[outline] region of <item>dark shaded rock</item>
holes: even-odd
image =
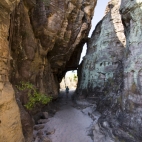
[[[37,123],[38,125],[38,121],[41,119],[45,119],[45,117],[43,113],[44,112],[40,112],[38,113],[33,117],[36,125]]]
[[[51,139],[46,136],[41,136],[39,137],[35,137],[37,138],[33,141],[36,142],[52,142]]]
[[[35,125],[34,128],[34,130],[39,130],[44,128],[44,125]]]
[[[38,137],[36,137],[34,141],[35,142],[40,142],[40,138]]]
[[[44,134],[42,130],[38,130],[37,134],[36,135],[41,139],[42,138]]]
[[[113,134],[118,137],[119,137],[120,141],[123,140],[121,141],[130,142],[136,142],[136,141],[132,135],[124,131],[119,129],[115,129],[114,131],[113,129]]]
[[[46,133],[46,135],[50,135],[55,133],[55,129],[48,129]]]
[[[43,124],[48,122],[50,120],[46,119],[40,119],[39,121],[38,119],[38,124]]]
[[[22,126],[23,133],[25,138],[26,142],[31,142],[31,141],[33,137],[33,127],[34,123],[32,118],[30,114],[25,110],[20,101],[16,101],[18,102],[18,105],[20,109],[20,113]]]
[[[42,142],[52,142],[50,138],[46,136],[45,135],[42,139]]]
[[[47,119],[48,119],[49,115],[48,116],[48,112],[43,112],[44,118]]]

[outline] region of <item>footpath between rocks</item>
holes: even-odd
[[[56,103],[56,108],[57,106],[58,110],[53,117],[49,117],[47,112],[43,113],[44,115],[44,119],[42,119],[38,120],[37,125],[34,126],[34,137],[33,142],[94,142],[93,138],[93,134],[92,127],[97,121],[99,117],[99,115],[93,115],[93,113],[92,112],[95,106],[92,104],[84,100],[78,101],[77,100],[77,104],[73,103],[72,99],[72,95],[74,92],[75,91],[71,91],[68,98],[66,97],[65,92],[61,92],[59,95],[59,97]]]

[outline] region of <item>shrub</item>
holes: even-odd
[[[52,99],[52,97],[50,96],[46,96],[46,95],[41,93],[38,91],[37,91],[36,87],[32,84],[28,82],[20,82],[20,85],[16,85],[17,89],[21,91],[26,90],[28,91],[28,100],[27,104],[23,105],[29,110],[30,110],[34,108],[37,104],[44,104],[44,105],[49,103]]]
[[[77,81],[77,75],[74,74],[74,81]]]

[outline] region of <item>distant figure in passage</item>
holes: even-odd
[[[66,86],[66,87],[66,95],[68,98],[69,90],[68,86]]]

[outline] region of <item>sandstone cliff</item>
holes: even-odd
[[[32,83],[40,92],[45,94],[48,96],[53,96],[53,99],[57,97],[59,89],[59,84],[62,78],[66,72],[73,69],[77,69],[83,44],[86,42],[87,38],[91,25],[91,19],[94,12],[94,8],[96,4],[96,0],[65,0],[23,0],[17,1],[11,0],[5,1],[5,0],[0,2],[0,17],[1,41],[0,45],[1,53],[1,91],[2,95],[0,103],[1,104],[0,115],[0,125],[3,127],[0,127],[0,141],[5,138],[5,142],[19,142],[24,141],[23,134],[26,142],[31,142],[32,139],[33,123],[31,115],[37,111],[39,107],[33,111],[29,111],[25,109],[24,105],[28,102],[28,92],[23,90],[24,91],[18,90],[16,86],[20,84],[21,81],[28,82]],[[20,114],[17,105],[18,103],[20,110]],[[17,103],[16,103],[15,98],[16,96]],[[22,131],[21,128],[21,124],[22,122]],[[12,89],[12,84],[14,89]],[[21,123],[20,121],[21,116]]]
[[[9,31],[10,19],[10,14],[15,7],[16,6],[16,2],[15,0],[11,0],[7,1],[3,0],[5,1],[0,1],[0,141],[3,142],[11,142],[9,141],[18,142],[24,142],[24,138],[22,133],[20,117],[19,109],[15,100],[15,94],[11,84],[10,85],[9,79],[10,59],[10,55],[9,44],[7,40]]]
[[[79,79],[78,90],[79,98],[86,97],[93,97],[97,106],[97,110],[102,114],[97,123],[94,127],[94,134],[97,133],[98,135],[94,140],[94,142],[100,141],[105,142],[117,142],[121,141],[130,142],[142,142],[141,132],[142,126],[142,122],[141,93],[141,41],[141,11],[142,1],[115,0],[111,0],[108,5],[105,17],[99,22],[94,31],[91,38],[88,43],[88,47],[87,54],[84,59],[78,71],[79,73]]]

